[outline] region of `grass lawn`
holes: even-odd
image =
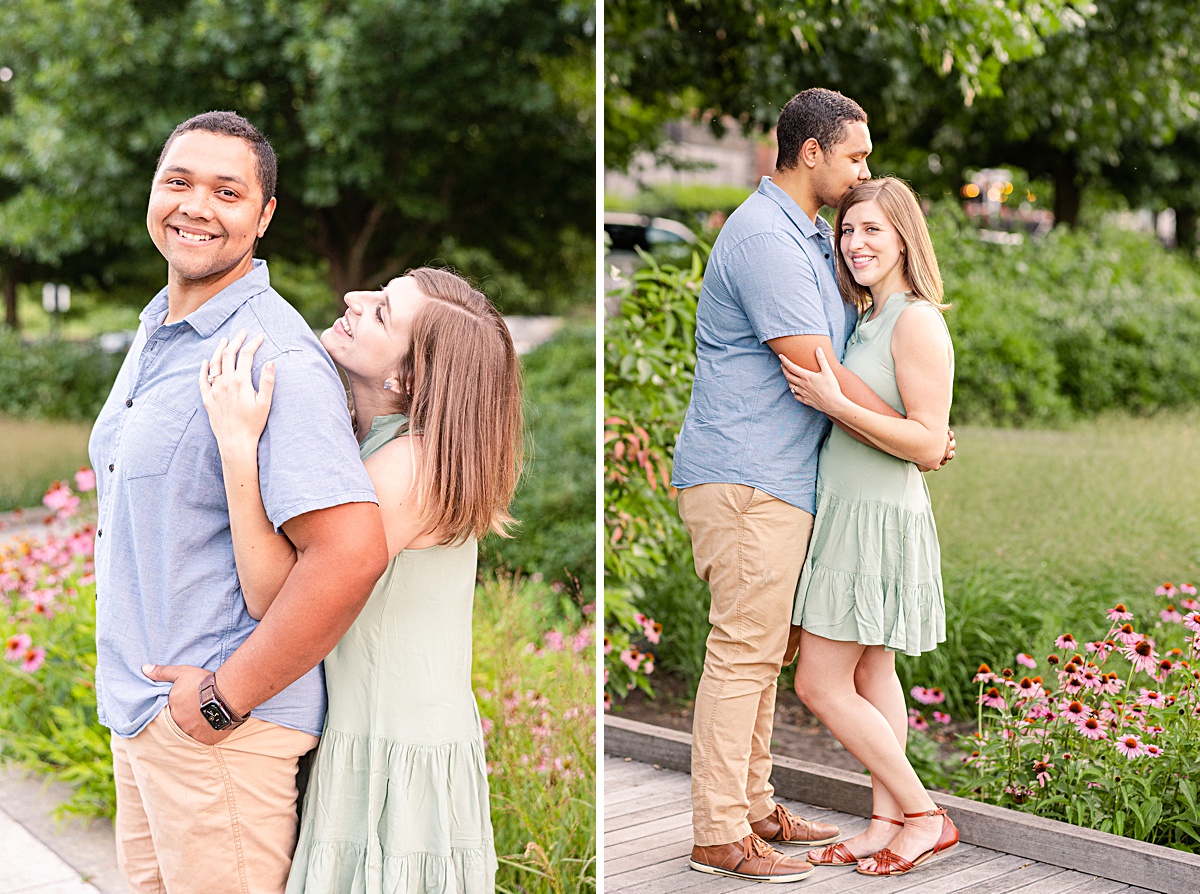
[[[968,427],[957,430],[958,456],[945,470],[927,475],[941,542],[947,613],[947,643],[921,658],[899,660],[904,684],[938,685],[946,689],[958,716],[975,697],[970,680],[981,661],[998,668],[1013,665],[1017,651],[1044,655],[1057,635],[1068,630],[1081,642],[1107,633],[1105,609],[1124,601],[1142,618],[1162,607],[1152,591],[1163,582],[1200,582],[1200,463],[1200,416],[1194,413],[1145,419],[1103,418],[1060,431],[1002,430]]]
[[[75,471],[88,464],[87,444],[92,426],[90,422],[66,422],[18,419],[0,416],[0,511],[37,506],[50,483],[56,480],[70,480]]]

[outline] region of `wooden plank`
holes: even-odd
[[[939,795],[938,801],[951,812],[965,842],[1142,887],[1161,894],[1196,894],[1200,877],[1200,856],[947,795]],[[870,784],[866,776],[784,757],[776,757],[772,781],[779,796],[835,808],[856,815],[868,816],[870,811]],[[690,766],[690,735],[620,718],[605,717],[604,746],[607,752],[686,772]]]
[[[690,823],[692,807],[690,798],[666,801],[650,802],[631,812],[615,816],[606,813],[605,820],[605,831],[614,831],[654,820],[666,816],[683,813],[687,814]]]
[[[690,811],[669,816],[634,827],[616,830],[610,832],[606,830],[604,834],[604,845],[618,844],[624,841],[633,840],[641,836],[679,828],[691,829],[691,818]]]

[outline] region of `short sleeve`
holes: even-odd
[[[750,236],[734,247],[726,261],[729,290],[741,304],[760,344],[779,337],[794,335],[829,335],[830,325],[822,300],[813,261],[795,240],[779,233],[764,233]]]
[[[369,477],[359,457],[358,445],[353,434],[344,389],[330,361],[316,349],[291,349],[273,358],[276,366],[276,382],[269,418],[258,450],[260,483],[266,513],[277,530],[288,520],[304,513],[352,502],[378,502]]]

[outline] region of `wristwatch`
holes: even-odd
[[[219,731],[230,730],[239,726],[250,716],[250,712],[240,715],[230,707],[219,691],[216,684],[215,673],[210,673],[201,682],[199,691],[200,701],[200,711],[213,729]]]

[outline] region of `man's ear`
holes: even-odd
[[[802,144],[799,154],[799,160],[806,166],[811,169],[815,167],[824,160],[824,154],[818,142],[815,138],[809,138]]]
[[[266,231],[273,217],[273,214],[277,204],[276,198],[273,196],[262,210],[257,228],[257,238],[262,238]]]

